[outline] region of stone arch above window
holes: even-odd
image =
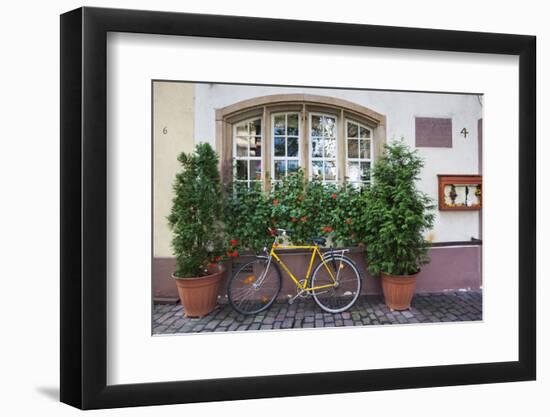
[[[347,130],[349,124],[366,127],[371,132],[370,159],[374,161],[381,152],[386,141],[386,117],[371,109],[353,102],[335,97],[305,94],[277,94],[244,100],[216,110],[216,148],[220,155],[220,168],[222,179],[225,184],[239,178],[248,182],[255,180],[261,181],[267,189],[271,182],[294,170],[297,163],[310,179],[313,174],[323,172],[322,178],[328,182],[345,182],[349,173],[347,141],[349,137]],[[253,136],[237,136],[251,120],[260,121],[256,128],[261,134],[255,134],[254,144],[244,143]],[[244,171],[245,160],[249,161],[247,178]],[[256,151],[244,157],[245,148],[252,152],[253,146]],[[254,168],[250,168],[250,158],[254,159]],[[236,161],[240,164],[237,178]],[[237,139],[240,144],[237,152]],[[257,175],[261,171],[261,180]]]

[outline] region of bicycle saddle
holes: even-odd
[[[326,243],[326,238],[320,237],[309,237],[310,240],[314,243],[320,246],[324,246]]]

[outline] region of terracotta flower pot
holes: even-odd
[[[381,274],[382,282],[382,288],[386,305],[392,310],[406,310],[410,308],[412,298],[415,290],[417,274],[409,275],[391,275],[383,273]]]
[[[179,278],[172,274],[172,276],[175,280],[181,302],[183,306],[186,317],[202,317],[208,314],[215,309],[217,302],[217,298],[224,271],[223,266],[218,266],[211,275],[201,277],[185,278]]]

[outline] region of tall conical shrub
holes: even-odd
[[[172,207],[168,222],[173,234],[172,247],[177,262],[175,276],[180,278],[197,277],[208,273],[207,266],[222,254],[223,234],[222,218],[223,212],[223,201],[217,155],[210,145],[206,143],[196,145],[194,153],[181,153],[178,158],[182,168],[177,174],[173,187],[174,195]]]

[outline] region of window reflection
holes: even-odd
[[[262,121],[261,117],[245,121],[234,126],[234,150],[233,155],[235,162],[235,180],[245,182],[250,185],[252,181],[260,181],[262,178]]]
[[[273,127],[273,168],[275,180],[280,180],[290,173],[297,170],[299,165],[299,153],[300,113],[282,113],[274,114],[272,119]]]
[[[367,127],[351,120],[346,120],[346,176],[348,181],[358,186],[362,184],[368,184],[370,181],[370,167],[372,154],[371,145],[371,130]]]
[[[310,155],[311,159],[311,177],[318,176],[323,182],[332,182],[337,180],[337,138],[336,140],[337,124],[335,116],[319,114],[311,114],[311,121],[310,135],[311,151]]]

